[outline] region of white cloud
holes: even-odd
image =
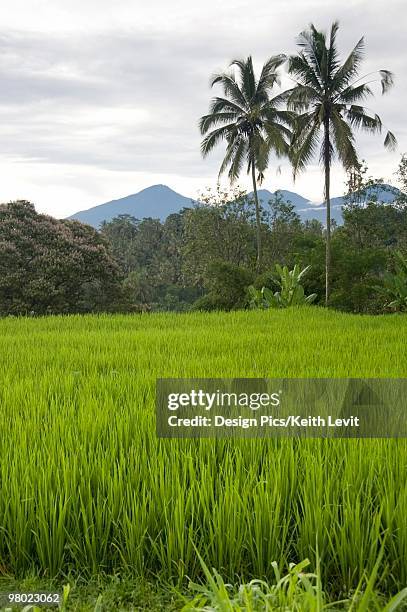
[[[0,201],[22,197],[35,201],[39,209],[60,216],[136,191],[154,183],[164,183],[186,195],[193,196],[204,186],[215,182],[223,147],[205,161],[200,158],[197,118],[206,112],[211,94],[208,85],[209,75],[226,67],[231,58],[252,53],[259,64],[269,55],[282,51],[294,52],[296,35],[312,20],[320,27],[327,27],[335,17],[341,21],[340,45],[346,53],[364,33],[367,44],[365,71],[388,67],[397,73],[396,89],[385,97],[377,96],[371,103],[386,125],[396,132],[400,144],[398,153],[388,154],[383,148],[379,137],[362,137],[358,140],[361,156],[367,160],[372,174],[390,178],[401,153],[407,149],[407,134],[404,125],[404,100],[407,93],[407,80],[404,67],[404,31],[400,26],[406,13],[402,0],[389,0],[384,11],[382,2],[355,0],[341,4],[316,0],[310,2],[257,0],[254,12],[251,3],[238,0],[208,0],[204,4],[181,0],[170,4],[163,0],[153,0],[147,4],[130,0],[72,0],[68,3],[62,0],[16,0],[3,11],[0,33],[0,168],[1,176]],[[313,165],[294,185],[287,161],[280,161],[282,174],[276,174],[274,163],[266,178],[265,188],[291,188],[316,202],[322,198],[321,170]],[[342,193],[344,172],[335,165],[332,177],[332,193]],[[240,184],[251,187],[244,174]]]

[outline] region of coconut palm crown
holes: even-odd
[[[326,232],[326,304],[329,300],[330,264],[330,238],[331,230],[330,207],[330,171],[333,159],[337,157],[347,171],[358,166],[358,157],[356,149],[354,131],[358,129],[373,133],[380,133],[382,129],[382,122],[379,116],[373,113],[362,105],[365,99],[373,95],[370,84],[377,79],[370,79],[370,75],[359,77],[360,66],[364,55],[364,41],[363,36],[358,42],[344,62],[340,61],[336,38],[339,24],[335,22],[331,27],[329,38],[311,24],[308,30],[301,33],[298,38],[299,53],[288,58],[288,71],[297,84],[286,93],[288,109],[298,112],[290,150],[290,155],[295,176],[306,167],[318,151],[325,174]],[[378,74],[383,94],[387,92],[393,84],[393,74],[387,70],[379,70]],[[385,147],[392,149],[396,146],[395,136],[388,130],[384,140]]]
[[[286,59],[283,54],[271,58],[265,63],[258,79],[254,71],[252,57],[242,60],[234,60],[229,66],[237,68],[237,77],[233,71],[214,75],[211,80],[211,86],[218,84],[223,87],[223,96],[211,99],[209,113],[201,118],[199,124],[201,134],[205,136],[201,144],[201,150],[204,157],[208,155],[219,142],[226,141],[226,153],[220,168],[219,177],[227,170],[231,183],[237,179],[246,164],[247,173],[251,173],[256,211],[257,241],[257,269],[261,264],[261,226],[260,209],[257,192],[257,183],[261,183],[268,164],[270,151],[274,151],[279,156],[287,154],[288,150],[287,140],[292,136],[288,126],[292,118],[291,112],[279,109],[283,99],[282,94],[271,97],[272,90],[279,81],[278,68]]]

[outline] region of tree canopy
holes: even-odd
[[[34,206],[25,200],[0,205],[0,313],[17,315],[67,313],[114,310],[120,300],[120,269],[113,257],[109,245],[102,235],[92,228],[77,221],[59,220],[52,217],[36,213]]]

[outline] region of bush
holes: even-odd
[[[232,310],[245,308],[248,303],[248,295],[247,288],[253,281],[253,273],[246,269],[235,265],[224,262],[214,262],[209,266],[206,274],[205,285],[209,292],[194,303],[193,310]]]
[[[379,293],[386,298],[385,308],[397,312],[407,312],[407,257],[404,257],[400,251],[395,251],[395,258],[396,260],[394,273],[386,272],[383,279],[384,285],[385,286],[376,288]]]
[[[276,276],[271,278],[271,281],[278,286],[279,290],[274,292],[269,287],[263,286],[260,290],[251,284],[248,288],[248,292],[250,300],[250,307],[263,309],[270,308],[282,308],[305,305],[314,302],[317,296],[315,293],[306,296],[301,281],[311,267],[307,266],[302,271],[297,263],[291,271],[286,266],[282,267],[278,264],[275,265],[276,272]]]

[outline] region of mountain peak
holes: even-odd
[[[161,184],[155,184],[145,188],[138,193],[141,193],[147,191],[155,190],[158,191],[169,191],[173,192],[173,190],[169,187],[167,185]]]
[[[120,215],[130,215],[138,219],[142,219],[148,217],[157,218],[163,221],[172,213],[176,213],[185,208],[190,208],[194,200],[183,196],[164,184],[155,184],[136,193],[119,199],[113,200],[86,210],[76,213],[69,218],[78,220],[98,228],[103,221],[109,221]],[[325,205],[313,204],[306,198],[292,191],[281,189],[272,192],[265,189],[258,189],[258,196],[263,206],[267,207],[269,201],[279,193],[283,201],[292,203],[303,221],[316,218],[325,224]],[[368,197],[376,196],[379,201],[384,203],[393,201],[397,194],[398,190],[385,184],[378,184],[369,188]],[[331,206],[332,216],[338,223],[342,223],[342,206],[345,202],[343,197],[331,198]]]
[[[143,189],[137,193],[113,200],[77,213],[69,217],[69,219],[75,219],[98,228],[103,221],[109,221],[120,215],[130,215],[138,219],[149,217],[157,218],[163,221],[170,213],[179,212],[182,208],[191,206],[192,199],[185,197],[163,184],[156,184]]]

